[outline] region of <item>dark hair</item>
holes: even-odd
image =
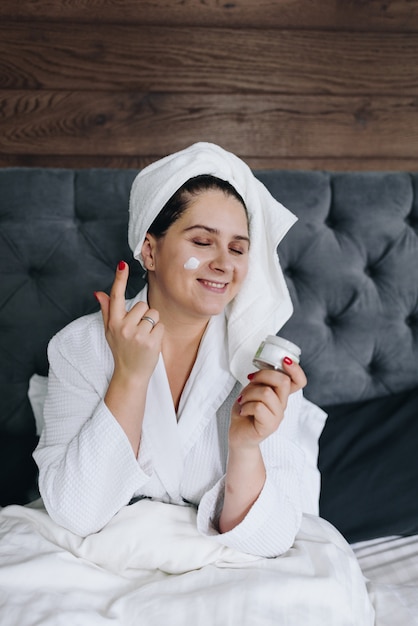
[[[171,225],[182,215],[189,205],[192,198],[202,192],[215,189],[219,189],[229,196],[235,197],[242,205],[247,215],[246,205],[242,197],[228,181],[223,180],[211,175],[199,175],[188,180],[179,188],[167,202],[148,229],[148,232],[158,238],[163,237],[166,233]]]

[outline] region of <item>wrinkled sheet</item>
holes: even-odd
[[[418,535],[402,537],[387,537],[360,542],[352,545],[353,550],[359,562],[361,568],[367,580],[367,587],[376,612],[376,626],[418,626]]]
[[[0,626],[184,626],[189,623],[198,626],[374,626],[374,611],[368,597],[365,580],[352,550],[340,534],[326,521],[314,516],[305,515],[294,545],[285,555],[274,559],[257,558],[223,546],[212,538],[202,537],[196,530],[195,509],[142,500],[121,510],[102,531],[83,539],[55,524],[39,504],[24,507],[12,505],[0,511]]]

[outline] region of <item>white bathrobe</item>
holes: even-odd
[[[99,531],[115,514],[133,498],[143,496],[170,503],[195,505],[198,509],[197,522],[199,531],[228,546],[262,556],[276,556],[290,548],[301,521],[302,510],[311,497],[309,483],[304,480],[305,455],[300,446],[300,407],[303,399],[301,391],[290,397],[285,417],[278,430],[261,445],[268,476],[263,490],[244,520],[229,533],[219,534],[216,529],[216,521],[222,505],[230,410],[241,387],[229,371],[226,346],[226,322],[223,314],[212,318],[202,341],[194,368],[183,392],[177,416],[174,409],[162,356],[153,374],[148,391],[140,450],[137,459],[126,435],[103,401],[113,370],[113,357],[105,338],[101,313],[78,319],[56,335],[49,344],[50,375],[44,414],[45,426],[34,456],[40,470],[40,491],[49,514],[58,523],[83,536]],[[147,300],[145,289],[127,307],[140,299]]]

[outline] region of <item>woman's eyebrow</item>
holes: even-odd
[[[196,224],[191,226],[184,229],[184,232],[190,231],[195,229],[199,229],[204,230],[209,233],[212,234],[219,235],[220,233],[219,229],[200,224]],[[250,240],[248,236],[238,235],[238,234],[233,236],[234,241],[235,240],[242,240],[247,242],[250,243]]]

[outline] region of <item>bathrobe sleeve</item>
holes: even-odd
[[[48,349],[50,367],[47,396],[44,409],[44,428],[34,458],[39,468],[39,489],[46,508],[53,520],[77,534],[84,536],[98,531],[124,506],[150,477],[138,462],[126,435],[103,401],[113,370],[113,358],[104,336],[100,313],[79,319],[68,326],[51,340]]]
[[[266,469],[266,480],[259,496],[242,522],[229,532],[221,534],[216,530],[217,522],[222,508],[225,483],[224,476],[202,497],[198,510],[197,524],[200,532],[229,547],[252,554],[268,557],[276,557],[287,551],[292,545],[301,523],[303,503],[305,455],[298,443],[300,425],[299,420],[302,392],[290,396],[284,419],[278,430],[261,444],[261,448]]]

